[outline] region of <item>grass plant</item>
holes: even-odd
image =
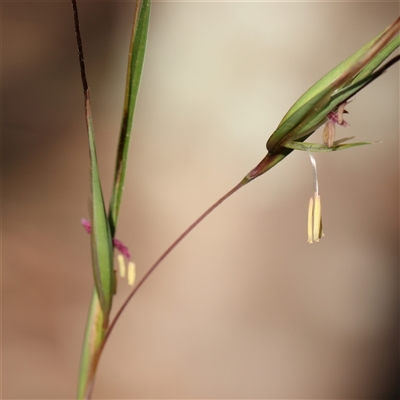
[[[91,245],[94,286],[87,322],[82,350],[77,399],[88,399],[92,396],[97,368],[103,349],[119,318],[137,291],[171,251],[205,218],[216,208],[234,193],[275,166],[295,150],[305,151],[309,153],[314,169],[314,194],[310,201],[308,229],[309,243],[317,242],[323,237],[321,207],[315,161],[311,152],[334,152],[372,143],[368,142],[347,143],[351,138],[335,140],[335,125],[344,125],[345,107],[352,97],[380,76],[400,59],[398,55],[387,61],[389,56],[400,46],[399,30],[400,26],[400,18],[359,50],[329,72],[306,91],[287,112],[276,129],[267,141],[267,152],[264,158],[250,171],[237,184],[196,219],[163,253],[136,284],[113,318],[111,318],[112,300],[116,294],[115,271],[113,256],[115,248],[123,254],[119,259],[120,269],[125,274],[124,256],[129,262],[129,252],[125,246],[115,238],[127,167],[129,150],[135,107],[137,101],[149,27],[151,1],[145,0],[136,3],[131,39],[124,103],[116,161],[111,201],[108,207],[104,204],[102,188],[96,154],[96,146],[90,104],[89,86],[87,80],[76,0],[72,0],[83,90],[90,159],[90,222],[84,222],[84,226],[91,235]],[[317,129],[325,124],[323,143],[310,143],[306,141]],[[128,273],[132,284],[134,280],[134,265],[129,263]]]

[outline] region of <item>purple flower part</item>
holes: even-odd
[[[127,246],[117,239],[113,239],[113,244],[116,249],[127,259],[130,260],[131,255],[129,250]]]
[[[344,113],[348,113],[345,109],[346,105],[350,103],[352,101],[350,100],[351,101],[346,101],[344,102],[339,106],[337,111],[332,111],[328,113],[327,118],[334,123],[344,127],[348,127],[350,125],[344,120],[343,115]]]
[[[339,119],[339,117],[337,113],[335,112],[329,112],[327,116],[328,119],[336,124],[340,125],[344,127],[348,127],[349,125],[343,118],[341,122]]]
[[[116,249],[128,260],[130,260],[131,256],[130,252],[127,246],[119,240],[117,239],[113,239],[113,244]],[[89,221],[83,218],[81,220],[82,227],[83,226],[87,233],[91,234],[92,228],[91,230],[91,225]]]
[[[87,233],[91,234],[91,225],[89,221],[83,218],[81,219],[81,223],[83,227],[86,231]]]

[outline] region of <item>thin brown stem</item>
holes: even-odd
[[[91,398],[98,363],[107,340],[119,318],[129,303],[133,296],[159,265],[167,256],[191,231],[215,209],[233,194],[248,183],[266,172],[273,167],[289,154],[292,150],[288,149],[281,153],[271,155],[267,154],[259,164],[245,176],[246,177],[218,200],[193,222],[163,253],[150,268],[130,293],[118,311],[108,327],[101,344],[93,359],[93,362],[91,368],[91,376],[89,380],[87,394],[87,399]]]
[[[187,228],[164,252],[149,269],[133,289],[117,312],[109,326],[106,332],[100,347],[99,348],[96,356],[94,357],[92,365],[91,378],[88,385],[87,399],[91,398],[95,375],[100,357],[109,336],[122,313],[125,309],[132,298],[139,289],[159,265],[167,256],[190,232],[217,207],[238,190],[249,182],[251,181],[245,177],[241,182],[234,187],[223,196],[210,207]]]
[[[240,188],[244,186],[248,181],[243,180],[228,192],[210,207],[199,217],[177,238],[164,252],[146,273],[131,292],[125,301],[120,308],[110,324],[105,335],[103,345],[106,341],[118,319],[134,295],[143,284],[157,267],[166,257],[204,218],[205,218],[216,208]]]

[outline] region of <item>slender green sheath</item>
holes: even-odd
[[[88,138],[90,162],[90,211],[91,233],[92,264],[95,286],[102,310],[104,314],[104,319],[103,323],[105,327],[108,325],[108,320],[112,302],[112,297],[115,291],[115,279],[113,269],[113,247],[103,197],[98,167],[93,124],[90,103],[89,88],[86,76],[82,41],[80,31],[78,11],[76,0],[71,0],[73,8],[79,60],[84,97],[86,126],[87,130]]]
[[[113,236],[114,235],[119,213],[122,197],[125,178],[130,140],[135,107],[138,95],[139,87],[144,60],[150,17],[150,0],[143,0],[141,4],[139,15],[137,16],[137,8],[136,10],[130,45],[124,105],[116,162],[113,190],[109,210],[109,220]]]
[[[113,250],[108,222],[105,209],[98,169],[94,135],[93,126],[90,109],[88,93],[85,103],[86,107],[86,116],[89,142],[91,191],[91,223],[92,229],[91,236],[92,262],[95,286],[92,297],[82,349],[77,398],[81,399],[85,398],[85,394],[91,374],[91,361],[102,341],[107,327],[112,303],[112,298],[115,291],[115,277],[113,269]]]
[[[322,144],[310,143],[292,142],[286,145],[286,146],[291,149],[295,150],[315,152],[329,152],[343,150],[359,146],[371,144],[374,142],[361,142],[346,144],[341,144],[335,145],[331,147],[327,147],[326,145]]]
[[[357,52],[336,67],[322,78],[301,96],[285,115],[275,131],[267,141],[267,148],[270,153],[279,153],[287,143],[289,147],[292,141],[297,140],[301,137],[309,135],[319,126],[325,122],[328,113],[335,110],[339,104],[368,84],[380,74],[373,75],[373,71],[399,46],[398,36],[400,24],[400,17],[392,25]],[[341,97],[337,94],[341,92]]]
[[[374,58],[372,60],[354,79],[353,82],[356,82],[364,78],[372,73],[384,61],[399,47],[400,43],[400,36],[396,36],[390,43]]]
[[[94,274],[95,288],[93,292],[86,326],[82,350],[77,399],[85,399],[89,379],[91,375],[91,366],[92,360],[102,342],[108,323],[115,283],[115,278],[113,270],[112,255],[111,238],[105,211],[98,172],[96,158],[93,130],[91,126],[91,118],[89,118],[89,144],[91,159],[91,177],[92,211],[91,215],[92,227],[91,241],[92,245],[92,261]]]
[[[86,394],[88,381],[90,374],[91,359],[101,344],[104,337],[105,331],[103,321],[103,314],[97,294],[97,292],[94,288],[92,296],[90,307],[87,320],[84,338],[81,355],[80,371],[79,376],[77,399],[84,399]]]
[[[127,158],[134,111],[144,59],[150,13],[150,0],[145,0],[141,3],[137,1],[134,17],[129,56],[125,100],[118,150],[113,191],[108,218],[99,230],[94,231],[92,225],[92,240],[96,245],[96,238],[102,234],[107,236],[110,244],[114,236],[120,207],[127,162]],[[105,334],[108,323],[108,317],[112,302],[107,303],[108,295],[114,293],[114,282],[110,285],[106,295],[100,291],[94,289],[92,297],[86,327],[82,350],[77,399],[90,398],[93,389],[95,376]],[[91,190],[98,199],[99,196],[98,186],[99,180],[97,166],[95,159],[95,149],[93,131],[90,117],[88,124],[91,166],[93,172]],[[104,203],[97,202],[93,208],[92,222],[98,214],[103,214],[100,210],[104,210]],[[97,273],[94,280],[101,283],[102,279],[101,274]],[[93,259],[97,258],[96,252],[92,250]],[[113,280],[114,274],[111,267]],[[102,313],[106,309],[106,314]]]
[[[338,108],[338,106],[346,101],[368,85],[381,75],[391,66],[400,59],[398,55],[390,61],[372,73],[362,79],[359,79],[350,85],[342,89],[335,92],[331,97],[329,102],[322,108],[318,111],[316,110],[315,114],[312,118],[312,120],[308,122],[295,134],[292,137],[294,141],[298,141],[300,138],[304,138],[309,136],[317,129],[326,122],[328,113]],[[294,148],[292,142],[288,141],[283,145],[288,148]]]
[[[334,83],[334,81],[341,77],[344,72],[349,70],[356,65],[359,60],[363,58],[377,43],[383,36],[388,37],[392,37],[398,34],[399,24],[399,18],[394,23],[352,55],[345,60],[325,75],[306,91],[295,103],[288,111],[283,118],[280,124],[281,124],[287,119],[298,109],[305,104],[319,92],[328,86]],[[394,48],[388,45],[389,51],[382,50],[381,55],[375,56],[372,60],[370,66],[367,65],[363,70],[368,74],[370,73],[399,46],[394,43]]]
[[[387,70],[392,65],[399,60],[398,56],[395,57],[380,68],[375,70],[400,44],[400,37],[397,37],[371,62],[354,78],[351,85],[346,86],[342,89],[338,89],[331,97],[330,101],[326,104],[300,132],[294,136],[294,140],[297,140],[310,132],[313,132],[326,122],[326,115],[333,110],[337,109],[338,106],[346,101],[372,82]]]
[[[92,230],[91,234],[92,254],[92,261],[95,285],[99,299],[104,315],[104,325],[108,326],[108,319],[111,308],[113,296],[115,292],[115,277],[113,267],[113,249],[109,226],[104,204],[98,168],[92,120],[89,106],[87,101],[87,122],[89,138],[89,143],[91,178],[91,216]]]

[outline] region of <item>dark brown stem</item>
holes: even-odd
[[[73,8],[74,17],[75,31],[77,39],[78,52],[79,58],[81,76],[83,87],[85,97],[85,101],[86,100],[88,89],[88,85],[86,75],[84,58],[83,53],[83,48],[80,30],[79,19],[77,5],[76,0],[71,0]]]

